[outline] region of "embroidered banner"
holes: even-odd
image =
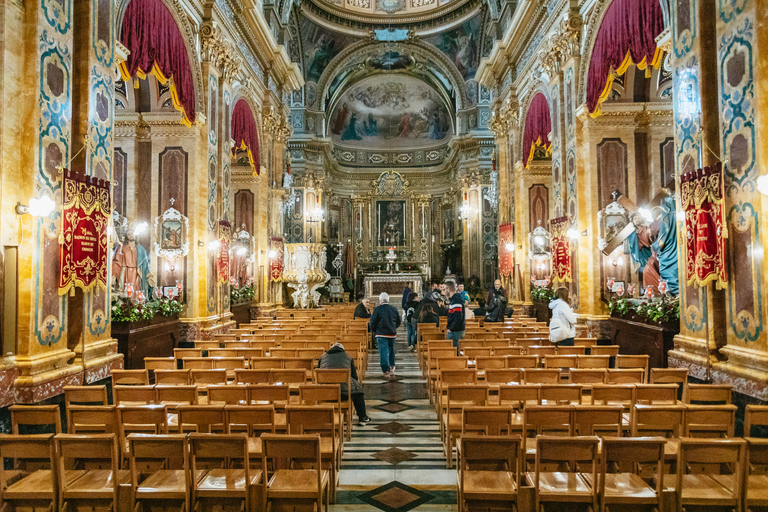
[[[722,163],[711,166],[681,175],[681,206],[685,213],[685,258],[687,282],[702,287],[713,280],[720,289],[725,287],[728,280],[726,265],[726,255],[725,240],[728,236],[725,218],[724,191]]]
[[[570,242],[567,233],[569,226],[569,220],[567,216],[564,216],[550,220],[550,232],[552,236],[552,281],[555,283],[561,283],[572,282],[571,265]]]
[[[504,277],[511,277],[514,271],[514,225],[513,223],[499,225],[499,244],[498,248],[499,254],[499,261],[500,275]]]
[[[228,282],[230,272],[229,249],[231,238],[231,224],[227,221],[220,220],[217,225],[217,239],[219,243],[217,258],[217,281],[219,284]]]
[[[62,178],[62,213],[60,241],[60,265],[59,294],[63,295],[77,287],[85,291],[90,290],[97,285],[107,290],[107,275],[108,243],[107,228],[111,214],[110,184],[106,181],[65,169]]]
[[[269,261],[269,270],[270,282],[279,282],[282,278],[284,259],[284,242],[282,238],[278,237],[274,237],[269,239],[269,253],[272,254],[272,251],[275,251],[275,257],[271,257]]]

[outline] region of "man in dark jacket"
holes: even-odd
[[[396,308],[389,304],[389,295],[386,293],[381,293],[379,297],[379,304],[374,310],[370,322],[371,331],[373,332],[377,342],[380,356],[380,365],[385,378],[389,379],[395,370],[395,340],[397,333],[397,329],[401,323],[401,317]]]
[[[349,369],[351,377],[351,398],[359,420],[359,424],[366,425],[371,422],[366,413],[365,399],[363,389],[359,382],[356,367],[354,362],[349,355],[346,354],[343,344],[339,343],[335,343],[330,349],[321,356],[318,367],[321,369]],[[349,391],[346,384],[341,384],[341,397],[342,401],[346,401],[349,397]]]
[[[483,317],[487,314],[486,301],[487,300],[480,298],[482,299],[478,299],[478,308],[474,309],[473,312],[475,315],[475,317]]]
[[[409,300],[405,307],[406,318],[407,342],[408,346],[411,351],[415,351],[416,342],[418,317],[416,313],[419,305],[419,295],[413,292],[409,296]]]
[[[491,289],[487,303],[487,308],[488,312],[486,316],[486,321],[493,322],[503,322],[505,315],[508,301],[506,292],[502,286],[500,280],[496,279],[494,283],[494,288]]]
[[[447,339],[453,340],[453,346],[458,349],[459,340],[463,339],[465,332],[465,315],[464,302],[460,293],[456,292],[456,283],[451,281],[447,283],[446,290],[450,297],[450,303],[448,311],[447,328]]]

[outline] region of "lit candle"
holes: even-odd
[[[169,299],[173,299],[175,295],[175,291],[174,288],[168,288],[167,293],[167,298]]]
[[[133,294],[134,288],[132,284],[126,284],[125,287],[125,293],[128,298],[131,298]]]
[[[143,303],[144,301],[144,295],[142,291],[138,291],[137,294],[137,298],[139,303]]]

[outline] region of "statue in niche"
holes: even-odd
[[[112,291],[120,298],[127,297],[126,286],[131,284],[134,298],[138,295],[137,291],[141,291],[146,299],[150,299],[152,290],[155,286],[154,277],[150,270],[150,260],[148,252],[136,239],[136,226],[134,222],[130,222],[115,211],[113,215],[114,220],[116,237],[111,264],[112,270]]]

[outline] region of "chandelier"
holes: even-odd
[[[463,205],[459,209],[459,220],[466,220],[470,218],[472,214],[473,210],[469,203],[468,199],[468,195],[465,191],[464,196]]]
[[[499,201],[499,193],[498,182],[499,176],[495,169],[495,160],[494,162],[494,170],[490,174],[490,186],[486,188],[483,197],[490,205],[494,212],[496,212],[498,207]]]

